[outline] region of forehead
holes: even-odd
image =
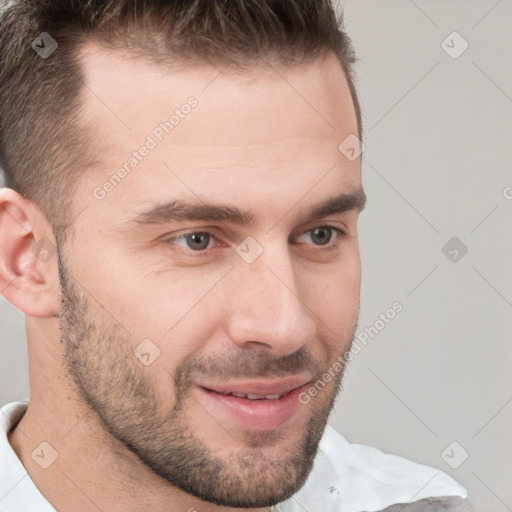
[[[90,42],[80,48],[79,56],[84,74],[86,86],[83,95],[88,111],[125,129],[132,130],[139,126],[141,115],[148,118],[156,113],[160,120],[165,111],[171,111],[186,97],[193,95],[202,99],[201,118],[206,120],[209,114],[214,114],[217,120],[229,121],[234,108],[244,108],[239,112],[255,119],[268,117],[286,110],[289,118],[298,111],[305,117],[322,118],[326,129],[335,130],[347,128],[357,134],[355,115],[346,78],[339,62],[333,54],[325,59],[284,67],[271,62],[256,63],[243,71],[223,64],[213,65],[197,62],[193,64],[180,61],[169,60],[158,64],[148,58],[133,56],[129,50],[109,50]],[[119,110],[116,123],[115,107]],[[270,108],[262,110],[265,105]]]
[[[276,190],[286,184],[292,197],[334,168],[337,173],[336,185],[354,189],[360,185],[359,160],[349,161],[340,153],[338,146],[349,134],[357,134],[357,123],[348,85],[340,64],[334,55],[326,59],[284,68],[270,63],[257,65],[243,72],[230,67],[201,64],[156,64],[145,59],[132,57],[127,52],[107,50],[89,43],[80,54],[86,83],[82,91],[82,116],[97,144],[99,165],[87,175],[84,181],[90,196],[93,188],[103,183],[151,138],[155,145],[107,199],[111,206],[122,200],[128,207],[138,199],[148,202],[168,194],[167,184],[182,187],[188,185],[189,192],[217,196],[227,194],[235,181],[248,192],[261,193],[274,182]]]

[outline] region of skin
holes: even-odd
[[[337,150],[341,141],[358,130],[346,79],[335,56],[294,67],[256,67],[247,74],[200,64],[172,70],[89,44],[81,51],[87,86],[81,94],[85,124],[94,127],[99,164],[80,176],[73,202],[74,232],[48,261],[36,257],[32,247],[43,238],[58,243],[45,217],[32,202],[9,189],[0,190],[0,284],[4,296],[26,315],[30,376],[30,402],[27,412],[8,438],[36,485],[57,511],[185,511],[268,510],[271,504],[286,499],[303,485],[342,380],[342,372],[279,428],[251,431],[210,408],[195,384],[207,381],[226,382],[297,375],[313,383],[350,347],[357,321],[360,286],[360,262],[357,234],[358,208],[308,221],[303,216],[314,205],[339,194],[361,191],[360,160],[350,161]],[[228,204],[250,212],[255,220],[251,227],[220,222],[185,221],[154,225],[135,225],[129,221],[144,209],[173,199]],[[199,104],[101,201],[93,195],[146,139],[149,133],[192,95]],[[31,455],[44,442],[49,443],[59,456],[51,466],[43,470]],[[251,264],[240,257],[235,248],[249,236],[264,250]],[[181,235],[207,231],[213,235],[206,251],[198,255]],[[160,355],[147,367],[133,354],[143,339],[149,339]],[[325,246],[311,232],[322,225],[344,230],[344,236],[328,229],[331,239]]]

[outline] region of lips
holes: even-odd
[[[294,376],[276,380],[258,381],[236,381],[228,383],[208,383],[204,382],[196,388],[200,394],[201,402],[208,411],[219,423],[240,428],[256,430],[269,430],[277,428],[288,422],[292,421],[300,412],[308,409],[299,402],[298,397],[300,393],[311,382],[311,376]]]
[[[247,398],[251,400],[265,399],[269,400],[281,398],[292,391],[307,384],[311,380],[312,376],[292,376],[276,380],[258,381],[234,381],[230,383],[224,383],[220,384],[212,383],[201,383],[201,387],[214,392],[224,395],[230,395],[242,398]]]

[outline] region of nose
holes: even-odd
[[[301,295],[302,291],[297,284],[298,280],[287,246],[271,249],[267,247],[255,261],[249,264],[242,260],[238,261],[231,291],[231,312],[228,322],[228,331],[231,341],[242,347],[266,347],[278,358],[295,352],[312,340],[315,334],[315,326],[310,309]]]

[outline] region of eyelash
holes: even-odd
[[[163,240],[164,243],[169,246],[176,246],[178,252],[186,253],[187,255],[191,255],[195,257],[200,257],[209,253],[216,246],[205,249],[199,250],[186,249],[173,243],[175,241],[193,234],[204,234],[208,235],[212,238],[217,240],[217,236],[210,231],[204,230],[193,230],[168,239]],[[340,228],[328,225],[321,225],[312,228],[301,233],[297,236],[301,236],[308,233],[311,233],[317,229],[327,229],[332,230],[337,234],[333,244],[331,241],[324,245],[316,245],[324,251],[336,250],[343,238],[347,236],[347,232]]]

